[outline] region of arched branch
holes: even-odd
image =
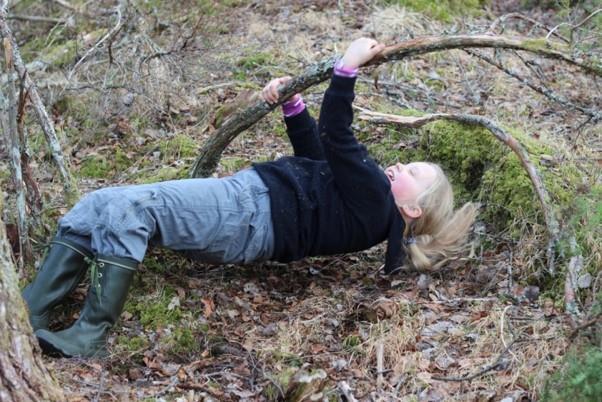
[[[602,77],[602,67],[599,61],[574,59],[566,53],[569,49],[564,45],[543,40],[509,38],[501,36],[477,35],[457,35],[442,37],[426,37],[409,40],[387,47],[380,56],[372,60],[368,65],[379,65],[388,61],[399,60],[409,57],[443,50],[473,48],[492,48],[522,50],[562,61],[577,66],[590,73]],[[212,174],[216,167],[223,151],[239,133],[250,127],[292,95],[324,81],[330,77],[336,57],[331,57],[310,67],[302,74],[291,81],[286,87],[282,88],[280,102],[274,105],[269,105],[260,99],[253,102],[246,108],[230,116],[211,136],[201,149],[200,154],[193,166],[191,173],[191,177],[206,177]]]
[[[481,116],[462,114],[449,114],[445,113],[429,114],[421,117],[395,115],[373,112],[362,108],[358,108],[361,112],[358,118],[376,123],[393,123],[403,127],[416,128],[437,120],[450,120],[471,125],[478,125],[484,127],[500,141],[511,149],[517,156],[529,177],[540,202],[549,236],[548,249],[547,247],[548,268],[551,275],[555,274],[554,259],[554,249],[560,237],[560,226],[556,219],[549,195],[539,173],[530,159],[529,155],[520,142],[493,121]]]

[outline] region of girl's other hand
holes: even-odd
[[[262,91],[262,97],[267,103],[272,104],[277,103],[280,97],[278,89],[288,84],[292,79],[289,75],[284,77],[278,78],[272,80],[266,85]],[[299,98],[300,94],[296,94],[290,98],[288,102],[295,101]]]
[[[369,61],[377,54],[381,52],[385,48],[384,44],[380,43],[373,39],[367,38],[359,38],[352,42],[347,49],[343,57],[342,62],[345,67],[352,68],[357,68]]]

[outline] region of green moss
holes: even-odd
[[[94,178],[105,178],[108,176],[112,169],[111,165],[106,156],[102,155],[94,154],[96,155],[90,155],[84,158],[79,168],[79,174],[81,177]]]
[[[38,36],[27,42],[22,48],[22,55],[25,60],[38,59],[51,66],[59,68],[63,67],[72,63],[76,60],[78,50],[85,50],[82,43],[76,39],[69,39],[70,32],[64,28],[53,29],[48,36]],[[106,29],[100,29],[86,33],[86,40],[92,43],[96,42],[102,35],[106,33]]]
[[[343,341],[343,347],[347,352],[352,353],[358,353],[361,345],[361,340],[359,336],[355,335],[348,335]]]
[[[249,166],[251,162],[247,158],[237,157],[222,157],[220,160],[220,164],[226,172],[230,173],[234,173],[240,170]]]
[[[441,120],[429,124],[418,130],[389,127],[380,132],[378,142],[370,141],[375,134],[366,130],[357,136],[368,145],[368,149],[375,159],[385,167],[399,161],[403,162],[426,160],[440,164],[450,178],[458,204],[470,201],[479,201],[484,205],[482,219],[493,224],[499,230],[511,229],[512,223],[517,217],[527,218],[530,223],[542,222],[542,215],[539,201],[534,191],[530,178],[517,157],[508,147],[500,142],[486,128]],[[542,142],[533,139],[518,130],[506,129],[506,131],[518,140],[529,154],[532,162],[538,170],[551,197],[552,204],[556,206],[558,211],[567,210],[573,204],[576,192],[582,181],[582,176],[572,163],[565,163],[550,167],[539,162],[543,155],[553,155],[553,150]],[[414,115],[412,111],[396,112],[397,114]],[[414,148],[407,144],[418,144]]]
[[[188,165],[184,165],[177,168],[169,166],[160,168],[155,171],[154,170],[152,175],[146,175],[139,177],[135,179],[136,183],[141,184],[145,184],[171,180],[183,179],[188,177],[189,167]]]
[[[176,293],[174,289],[167,285],[156,294],[146,297],[141,297],[135,300],[128,301],[126,305],[126,310],[135,315],[139,316],[140,323],[147,329],[151,330],[155,330],[159,328],[177,324],[182,317],[182,310],[177,306],[170,306],[171,301]]]
[[[171,138],[160,141],[158,148],[161,153],[161,159],[164,161],[184,158],[188,158],[196,156],[198,152],[198,146],[195,140],[184,134],[177,134]]]
[[[599,380],[602,373],[602,350],[598,347],[592,347],[583,351],[573,351],[567,355],[563,367],[550,377],[546,384],[541,400],[552,402],[568,401],[581,402],[598,401],[602,400],[602,382]]]
[[[272,54],[264,52],[259,51],[238,60],[236,64],[244,69],[249,70],[265,65],[272,63],[274,58]]]
[[[150,344],[147,338],[143,336],[132,336],[120,335],[117,339],[116,345],[117,351],[121,351],[130,354],[134,353],[138,353],[148,348]]]
[[[79,176],[89,178],[109,178],[124,171],[131,166],[131,160],[121,148],[116,147],[114,151],[108,155],[92,154],[85,157],[82,161],[79,167]]]
[[[467,14],[472,15],[477,15],[488,2],[487,0],[406,0],[385,0],[384,3],[388,5],[392,5],[394,4],[409,8],[439,20],[447,22],[451,21],[453,16],[463,16]]]
[[[0,183],[3,187],[11,181],[12,176],[11,169],[6,166],[6,168],[0,169]]]
[[[423,128],[417,158],[438,162],[450,177],[453,184],[456,197],[460,203],[468,201],[479,201],[485,205],[483,219],[495,224],[500,230],[507,229],[515,217],[520,216],[538,217],[540,209],[530,179],[515,154],[502,144],[485,128],[447,121],[438,121],[428,125]],[[549,154],[551,150],[527,140],[526,136],[515,131],[511,133],[530,151],[536,154],[543,153]]]
[[[554,41],[547,40],[544,38],[537,38],[535,39],[529,39],[522,41],[522,45],[528,49],[535,52],[539,50],[550,50],[550,49],[558,51],[565,52],[569,51],[568,46],[558,42]]]
[[[279,370],[276,376],[270,378],[272,384],[264,388],[263,395],[268,401],[280,401],[282,396],[279,390],[273,383],[277,384],[281,390],[286,390],[290,381],[295,374],[299,369],[295,367],[286,367],[281,370]]]
[[[192,355],[200,352],[201,348],[199,341],[196,338],[192,330],[188,328],[176,327],[173,331],[169,336],[167,340],[167,344],[170,352],[177,355]]]

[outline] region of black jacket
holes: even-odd
[[[296,156],[281,158],[275,161],[255,164],[254,167],[270,190],[271,210],[275,239],[273,261],[288,262],[311,256],[344,253],[366,249],[388,239],[385,266],[385,271],[390,272],[401,265],[405,256],[401,246],[404,222],[395,204],[388,178],[354,136],[351,127],[353,116],[352,104],[355,79],[333,75],[330,85],[324,96],[318,126],[306,110],[293,117],[285,118],[288,134]]]

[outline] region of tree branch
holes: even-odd
[[[33,16],[27,15],[10,14],[6,19],[20,20],[22,21],[37,22],[55,24],[65,24],[70,21],[67,19],[38,16],[32,15]]]
[[[529,157],[528,153],[520,143],[503,129],[491,120],[480,116],[461,114],[447,114],[443,113],[433,114],[418,117],[410,116],[403,116],[372,112],[362,108],[357,108],[362,111],[358,118],[376,123],[394,123],[404,127],[417,128],[434,121],[443,119],[455,121],[467,124],[483,126],[493,134],[498,140],[506,145],[516,154],[527,173],[532,183],[541,205],[549,236],[549,241],[547,250],[548,268],[552,276],[555,272],[554,263],[554,248],[559,239],[560,233],[560,228],[554,214],[549,195],[539,174]]]
[[[538,85],[526,79],[515,72],[505,67],[491,58],[485,55],[469,50],[464,50],[469,54],[482,60],[494,66],[515,79],[528,86],[535,91],[545,96],[552,101],[575,110],[577,110],[585,114],[590,117],[594,124],[598,121],[602,120],[602,114],[593,109],[586,108],[571,102],[556,94],[551,90],[540,85]]]
[[[70,80],[75,72],[78,66],[88,57],[93,53],[108,39],[116,34],[123,26],[122,17],[123,10],[121,9],[125,7],[125,1],[121,0],[116,8],[114,12],[117,16],[117,21],[114,27],[94,45],[78,60],[74,66],[67,75],[67,79]]]
[[[5,64],[8,76],[8,97],[6,118],[1,117],[2,123],[2,127],[7,144],[10,148],[11,164],[13,176],[13,181],[16,192],[17,222],[19,242],[19,252],[18,265],[19,269],[23,269],[24,263],[30,261],[32,256],[32,250],[29,242],[28,229],[28,222],[26,210],[26,200],[21,161],[21,147],[17,130],[17,102],[13,68],[9,41],[4,39],[4,46]]]
[[[602,77],[602,66],[597,62],[574,59],[561,51],[569,51],[565,45],[542,40],[508,38],[500,36],[476,35],[458,35],[443,37],[427,37],[410,40],[387,47],[381,54],[371,61],[368,65],[379,65],[388,61],[399,60],[409,57],[444,50],[470,48],[501,48],[528,51],[546,57],[560,60],[579,67],[592,74]],[[336,57],[330,57],[310,67],[302,74],[294,79],[285,87],[281,89],[279,102],[273,105],[269,105],[261,99],[253,102],[246,108],[228,118],[213,134],[203,147],[191,170],[191,177],[206,177],[212,174],[216,167],[223,151],[238,134],[252,125],[295,93],[300,92],[314,85],[324,81],[330,77]]]
[[[65,193],[70,200],[74,200],[77,196],[77,189],[73,178],[66,164],[64,156],[52,122],[45,108],[42,100],[33,81],[31,79],[20,55],[19,49],[6,20],[8,14],[4,5],[0,7],[0,34],[4,39],[10,43],[11,56],[15,69],[20,77],[24,82],[24,87],[28,92],[41,127],[51,150],[52,156],[58,168],[64,183]]]

